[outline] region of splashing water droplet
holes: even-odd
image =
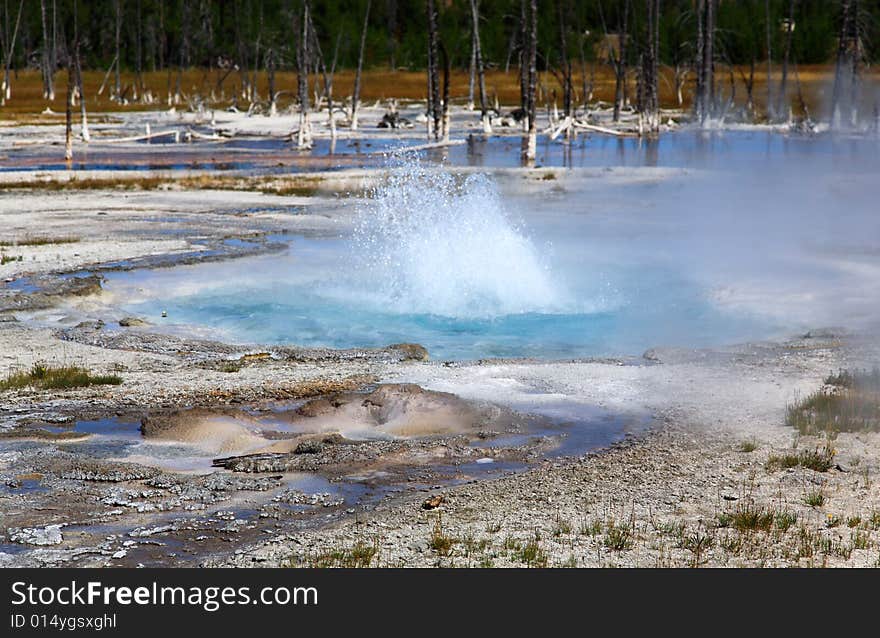
[[[540,251],[507,213],[495,184],[485,175],[473,175],[461,178],[445,172],[427,169],[412,161],[397,168],[387,183],[376,189],[370,202],[359,209],[354,238],[354,254],[363,273],[374,282],[376,291],[388,308],[400,313],[430,314],[461,318],[488,318],[512,314],[564,312],[568,301],[564,288],[554,277]]]

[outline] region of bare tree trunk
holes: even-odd
[[[537,133],[536,112],[536,102],[537,70],[536,66],[537,60],[537,0],[529,0],[528,33],[528,131],[524,157],[529,163],[536,158],[536,137]]]
[[[851,65],[850,74],[850,80],[851,84],[850,89],[850,120],[851,126],[855,127],[858,123],[858,107],[860,79],[859,74],[859,65],[862,53],[861,48],[860,17],[859,3],[858,0],[852,0],[851,14],[850,19],[850,61]]]
[[[839,123],[840,115],[839,111],[842,91],[844,67],[848,64],[847,56],[851,55],[850,48],[850,36],[854,1],[842,0],[841,21],[838,39],[838,48],[835,69],[835,77],[832,95],[831,115],[832,129]]]
[[[268,84],[269,106],[269,116],[274,117],[277,113],[277,94],[275,86],[275,73],[274,52],[273,48],[266,51],[265,60]]]
[[[300,113],[297,143],[298,148],[303,149],[308,148],[311,144],[309,113],[308,76],[310,58],[308,45],[310,16],[309,1],[305,0],[303,4],[301,37],[297,53],[297,68],[298,90]]]
[[[706,92],[706,106],[705,115],[714,115],[717,110],[714,71],[714,51],[715,29],[716,0],[706,0],[706,24],[704,30],[704,37],[706,41],[703,48],[704,56],[703,70],[705,75],[704,82],[704,89]]]
[[[73,157],[72,113],[74,80],[69,62],[67,68],[67,81],[66,104],[66,123],[65,146],[65,161],[70,162]]]
[[[478,0],[471,0],[475,62],[479,85],[480,98],[481,118],[482,126],[484,134],[491,134],[491,123],[488,111],[487,99],[485,83],[485,76],[480,37],[479,32],[479,13]]]
[[[659,22],[660,8],[660,0],[646,0],[646,35],[640,74],[641,78],[641,100],[640,121],[649,132],[654,133],[659,131],[660,123],[658,89]]]
[[[630,0],[624,0],[624,2],[622,30],[618,32],[618,56],[615,67],[616,72],[615,77],[615,98],[613,112],[613,121],[618,122],[620,118],[620,112],[624,105],[626,97],[627,48],[628,30],[628,21],[630,5]]]
[[[472,30],[471,35],[471,54],[469,68],[468,98],[467,109],[471,112],[474,108],[474,102],[476,78],[476,47],[474,34]]]
[[[448,53],[442,39],[439,43],[439,47],[443,64],[443,81],[442,104],[441,116],[442,134],[443,141],[448,141],[450,133],[449,90],[450,92],[450,59]]]
[[[75,64],[77,84],[80,100],[81,122],[81,138],[86,143],[90,142],[90,134],[88,125],[86,99],[85,95],[81,64],[78,47],[75,54]]]
[[[7,100],[11,99],[11,76],[10,74],[12,61],[23,8],[24,0],[20,0],[19,8],[13,32],[11,38],[7,36],[7,47],[4,58],[4,78],[2,86],[2,91],[0,91],[0,106],[5,105]]]
[[[137,88],[138,96],[143,103],[147,98],[144,77],[144,62],[143,42],[144,38],[143,25],[143,21],[142,0],[137,0],[137,25],[136,32],[137,42],[136,46]]]
[[[429,137],[432,131],[435,140],[439,140],[441,120],[440,89],[438,75],[438,47],[437,14],[434,0],[427,0],[428,36],[428,70],[429,104],[428,112],[429,128]]]
[[[120,50],[122,19],[122,5],[121,0],[115,0],[115,47],[116,57],[115,78],[114,99],[120,100],[121,96],[121,80],[120,67],[121,65]]]
[[[770,6],[770,0],[765,0],[766,43],[767,53],[767,116],[768,120],[774,120],[775,114],[773,105],[771,76],[772,70],[772,32]]]
[[[46,4],[45,0],[41,0],[41,16],[43,36],[42,56],[41,62],[43,73],[43,98],[53,102],[55,97],[53,77],[54,71],[51,67],[50,40],[47,18]]]
[[[786,24],[785,45],[783,56],[783,60],[779,93],[777,100],[776,112],[781,116],[786,110],[785,106],[787,87],[788,68],[790,57],[793,33],[795,25],[794,18],[795,0],[789,0],[789,4],[788,15]]]
[[[360,41],[359,53],[352,98],[351,117],[351,130],[356,131],[358,127],[358,111],[360,96],[361,82],[367,31],[371,6],[371,0],[367,1]]]
[[[527,0],[520,0],[519,41],[520,50],[519,55],[520,91],[520,108],[522,115],[522,121],[523,132],[528,132],[528,85],[529,81],[528,70],[528,29],[527,25],[528,21]]]
[[[560,59],[560,64],[562,76],[563,100],[563,114],[566,119],[572,116],[572,76],[571,63],[569,59],[567,49],[565,16],[563,12],[561,0],[557,0],[557,13],[559,33]],[[570,132],[570,127],[567,132],[567,137]]]

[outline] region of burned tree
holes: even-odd
[[[10,75],[13,57],[23,9],[24,0],[20,0],[19,7],[12,35],[7,35],[8,42],[5,42],[4,61],[4,77],[2,85],[2,91],[0,91],[0,106],[5,105],[6,101],[11,98],[11,79]],[[6,19],[8,22],[8,5],[6,8]]]
[[[54,69],[52,66],[49,30],[47,21],[46,0],[41,0],[40,6],[41,12],[42,34],[43,35],[41,65],[43,81],[43,98],[53,102],[55,97],[54,86]]]
[[[697,47],[696,66],[697,84],[694,104],[695,114],[700,124],[704,125],[708,119],[716,113],[716,97],[714,71],[715,59],[714,47],[716,26],[716,0],[697,0]]]
[[[660,118],[658,87],[659,28],[660,0],[646,0],[645,27],[645,34],[640,59],[639,82],[639,107],[640,128],[652,133],[659,132]]]
[[[795,0],[789,0],[788,16],[782,21],[782,27],[785,33],[785,41],[781,71],[781,76],[779,92],[775,111],[781,118],[786,110],[785,105],[787,90],[788,69],[791,53],[792,39],[795,27],[794,14],[795,4]]]
[[[302,24],[300,29],[294,23],[294,31],[301,33],[296,54],[298,94],[300,115],[299,119],[299,127],[297,135],[297,147],[301,149],[309,148],[311,144],[311,135],[309,113],[308,74],[310,58],[309,53],[309,27],[310,21],[308,0],[304,0],[302,12]]]
[[[441,117],[440,104],[440,90],[438,76],[438,43],[437,14],[434,0],[427,0],[428,50],[428,65],[427,70],[428,98],[427,121],[429,138],[433,135],[434,139],[438,140],[440,136],[440,121]]]
[[[620,113],[626,102],[627,47],[628,35],[628,24],[630,8],[630,0],[624,0],[622,17],[618,14],[617,46],[609,46],[608,57],[615,75],[615,87],[613,111],[613,121],[617,123],[620,119]],[[605,26],[606,42],[609,35]]]
[[[566,36],[566,24],[561,0],[557,0],[557,18],[559,34],[560,60],[559,58],[561,77],[561,81],[563,92],[563,116],[568,122],[573,115],[572,108],[572,69],[570,60],[568,56]]]
[[[364,16],[363,26],[361,34],[357,66],[356,70],[352,97],[350,127],[352,131],[356,131],[358,127],[358,111],[360,96],[361,82],[366,40],[371,4],[371,0],[367,0]]]
[[[470,0],[471,7],[473,39],[474,63],[478,80],[480,97],[481,119],[482,127],[485,134],[491,134],[491,125],[487,105],[484,68],[479,31],[479,11],[478,0]]]
[[[527,135],[523,151],[523,158],[529,162],[534,161],[536,154],[536,138],[537,134],[536,121],[536,97],[537,75],[537,0],[529,0],[528,5],[527,30],[527,75],[528,79],[526,99],[527,105],[526,115],[527,121]]]
[[[121,65],[120,50],[122,22],[122,0],[115,0],[115,51],[116,55],[115,60],[115,78],[113,99],[121,101],[121,92],[122,94],[120,67]]]
[[[855,126],[858,120],[859,74],[862,54],[858,0],[843,0],[841,10],[840,25],[838,37],[838,47],[835,68],[835,76],[832,95],[831,114],[832,126],[836,127],[840,125],[842,107],[848,106],[850,111],[850,125]],[[850,83],[850,90],[848,98],[843,97],[844,84],[848,79]]]

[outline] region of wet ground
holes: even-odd
[[[383,501],[409,495],[428,500],[452,486],[521,472],[553,458],[580,456],[647,431],[651,421],[646,416],[617,414],[583,405],[574,418],[571,406],[542,405],[539,413],[529,414],[394,384],[307,400],[273,402],[220,410],[191,410],[82,420],[60,415],[24,421],[0,440],[0,459],[13,460],[17,474],[3,474],[0,501],[5,527],[0,547],[8,564],[44,564],[184,565],[200,563],[206,556],[221,557],[264,536],[292,533],[372,509]]]

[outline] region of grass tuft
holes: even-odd
[[[64,366],[54,367],[36,363],[29,371],[11,373],[5,378],[0,381],[0,391],[30,387],[42,389],[63,389],[83,387],[95,385],[118,385],[122,383],[122,378],[116,374],[106,375],[96,375],[84,368],[76,366]]]

